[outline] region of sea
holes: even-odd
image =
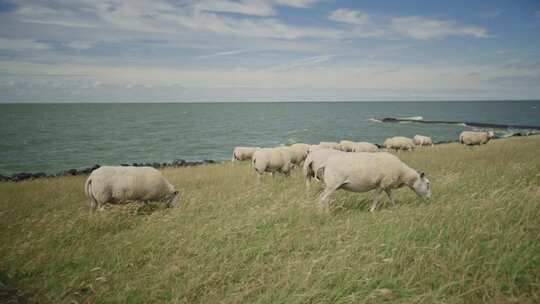
[[[84,104],[80,103],[60,104],[0,104],[0,174],[7,175],[23,172],[44,172],[50,174],[73,168],[79,169],[97,164],[115,165],[138,162],[170,162],[176,159],[195,161],[207,159],[219,161],[230,160],[234,146],[271,147],[296,143],[316,144],[322,141],[339,141],[344,139],[382,144],[386,138],[394,136],[412,137],[416,134],[429,135],[436,141],[456,140],[461,131],[478,129],[461,124],[382,123],[380,119],[386,117],[518,125],[540,126],[540,101],[483,101],[423,102],[316,102],[274,103],[245,102],[239,103],[154,103],[120,104],[106,103]],[[497,129],[496,135],[505,136],[517,130]]]

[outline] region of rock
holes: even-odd
[[[158,168],[162,167],[161,166],[161,164],[156,162],[155,162],[151,164],[151,167]]]
[[[22,172],[24,173],[13,174],[15,175],[11,176],[11,181],[18,182],[32,178],[32,174],[26,173]]]
[[[128,166],[132,166],[130,164],[122,163],[124,164],[120,164],[120,166],[124,166],[124,167]]]
[[[172,163],[173,166],[181,166],[185,165],[186,161],[183,159],[175,159]]]
[[[31,174],[32,176],[32,178],[40,178],[47,177],[47,174],[43,172],[40,172]]]
[[[79,174],[78,170],[74,169],[71,169],[64,171],[62,175],[65,176],[74,176]]]
[[[203,159],[203,163],[208,164],[214,164],[217,162],[213,160],[209,160],[205,159],[204,161]]]
[[[10,177],[6,176],[0,175],[0,182],[9,181],[11,180]]]

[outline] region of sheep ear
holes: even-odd
[[[421,178],[424,178],[425,177],[425,173],[423,172],[421,172],[420,175]]]

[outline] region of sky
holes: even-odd
[[[0,0],[0,102],[210,102],[233,101],[362,101],[540,99],[540,1],[512,0],[467,1],[405,0],[386,1],[374,0],[201,0],[197,1],[177,0],[38,0]]]

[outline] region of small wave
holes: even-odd
[[[374,118],[370,118],[366,120],[369,121],[378,123],[382,123],[382,121]]]
[[[397,119],[411,120],[420,121],[418,120],[423,120],[423,117],[421,116],[412,116],[410,117],[398,117]]]

